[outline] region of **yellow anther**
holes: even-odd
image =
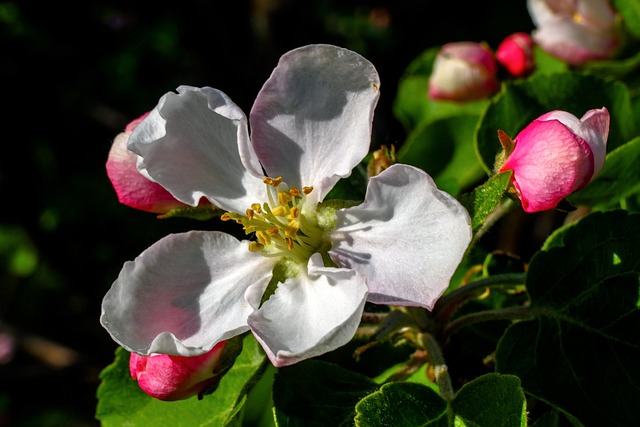
[[[262,212],[262,208],[260,204],[256,203],[255,203],[251,205],[251,209],[257,214],[263,213]]]
[[[266,232],[261,230],[256,232],[256,237],[259,243],[265,246],[269,245],[271,242],[271,238],[269,234]]]
[[[264,247],[265,246],[255,241],[251,241],[249,244],[249,251],[252,252],[256,252],[262,250]]]
[[[289,237],[285,237],[285,239],[284,239],[288,249],[291,250],[293,249],[294,245],[294,240]]]
[[[277,226],[275,226],[266,230],[266,234],[267,233],[272,236],[278,235],[280,230]]]
[[[228,221],[232,219],[232,218],[229,212],[225,212],[225,213],[221,215],[220,219],[223,221]]]
[[[285,230],[285,235],[291,237],[296,237],[299,229],[299,223],[297,220],[293,220],[288,223],[288,225]]]
[[[283,181],[282,177],[277,177],[272,180],[273,182],[273,186],[275,187],[279,186],[282,182]]]
[[[305,195],[307,195],[312,192],[313,188],[313,186],[304,186],[302,190]]]
[[[289,191],[290,195],[294,197],[299,197],[301,194],[300,190],[297,188],[295,187],[291,187]]]
[[[246,215],[250,221],[252,218],[253,220],[255,212],[251,209],[247,209],[246,211]]]
[[[272,210],[272,214],[278,217],[282,217],[287,216],[288,212],[288,208],[284,206],[277,206]]]
[[[288,215],[287,219],[292,220],[298,218],[300,214],[300,210],[296,207],[295,206],[290,209],[289,217]]]
[[[280,191],[278,193],[278,203],[281,205],[288,205],[288,202],[291,201],[292,197],[288,192]]]
[[[269,185],[273,185],[273,179],[269,177],[264,177],[263,182],[264,184]]]

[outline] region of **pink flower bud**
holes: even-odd
[[[513,185],[526,212],[535,212],[555,208],[562,199],[587,185],[601,170],[605,160],[607,139],[609,130],[610,116],[606,108],[588,110],[581,119],[565,111],[553,111],[540,116],[519,133],[513,141],[515,145],[509,154],[510,149],[505,146],[507,160],[498,171],[513,170]]]
[[[137,155],[127,149],[127,143],[132,132],[137,126],[149,113],[145,114],[129,123],[123,132],[117,135],[112,144],[106,165],[107,174],[116,192],[119,202],[130,207],[148,212],[163,214],[175,208],[187,206],[174,198],[168,191],[158,184],[149,180],[139,172],[136,166]]]
[[[550,54],[573,65],[580,65],[588,61],[607,59],[612,57],[616,52],[620,44],[620,38],[615,26],[616,12],[611,8],[608,0],[528,0],[528,9],[531,17],[537,28],[533,33],[533,39],[544,50]]]
[[[219,369],[220,357],[226,342],[224,341],[217,344],[212,350],[202,355],[190,357],[180,356],[172,356],[164,354],[152,354],[148,356],[141,356],[131,352],[129,367],[132,378],[138,381],[139,387],[149,395],[160,400],[171,401],[185,399],[203,392],[220,380],[226,369]]]
[[[519,32],[510,35],[501,42],[496,52],[496,59],[508,72],[513,78],[524,78],[531,74],[535,66],[533,50],[534,44],[532,37],[528,33]]]
[[[500,88],[496,77],[497,67],[492,51],[482,44],[473,42],[454,42],[443,45],[434,61],[433,70],[429,80],[428,94],[431,99],[457,101],[468,101],[481,99],[491,96]]]

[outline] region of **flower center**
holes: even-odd
[[[325,243],[324,234],[315,217],[302,213],[302,208],[306,195],[312,191],[314,187],[303,187],[302,190],[294,187],[290,188],[283,183],[281,177],[275,178],[264,177],[268,201],[262,204],[254,203],[246,211],[246,215],[231,212],[227,212],[220,217],[224,221],[233,220],[242,225],[246,234],[255,234],[255,240],[250,242],[249,250],[253,252],[261,251],[265,256],[274,256],[287,257],[299,263],[305,263],[315,253],[320,251]]]

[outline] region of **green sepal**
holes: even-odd
[[[159,219],[176,218],[188,218],[203,221],[218,217],[219,217],[225,212],[214,205],[207,205],[205,206],[190,207],[190,206],[176,208],[172,209],[166,213],[158,216]]]

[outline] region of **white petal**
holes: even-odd
[[[292,187],[314,185],[313,197],[319,202],[340,177],[350,176],[351,171],[367,154],[370,143],[373,112],[379,96],[379,77],[373,65],[355,52],[329,45],[311,45],[294,50],[282,56],[278,65],[259,93],[250,115],[252,138],[255,150],[268,175],[273,177],[280,176]]]
[[[144,355],[155,353],[189,356],[201,354],[209,350],[217,343],[248,330],[247,318],[254,309],[244,300],[243,293],[251,286],[265,287],[270,279],[274,260],[248,251],[248,241],[241,242],[229,235],[221,232],[192,231],[187,233],[169,235],[155,243],[133,261],[126,262],[118,278],[104,297],[102,308],[101,323],[118,343],[129,351]]]
[[[256,338],[262,345],[274,366],[286,366],[333,350],[349,342],[352,338],[359,324],[366,299],[367,289],[363,278],[353,270],[323,267],[320,254],[315,254],[309,261],[308,274],[302,273],[298,277],[289,279],[279,284],[277,290],[263,306],[249,317],[249,324]]]
[[[470,242],[471,236],[470,218],[466,210],[451,196],[437,189],[433,181],[424,171],[410,166],[397,164],[370,179],[364,203],[355,207],[337,211],[336,226],[329,237],[333,245],[329,255],[338,265],[356,270],[366,277],[370,302],[397,305],[420,306],[430,309],[447,287]]]
[[[251,156],[245,152],[241,158],[239,144],[247,145],[248,136],[246,116],[223,92],[210,88],[197,88],[181,86],[176,93],[171,92],[164,95],[157,106],[134,131],[129,140],[129,148],[142,157],[137,166],[144,175],[164,186],[176,199],[196,207],[201,197],[206,197],[214,204],[224,209],[243,213],[250,204],[261,200],[265,188],[260,177],[253,176],[244,166],[243,161],[252,162]]]

